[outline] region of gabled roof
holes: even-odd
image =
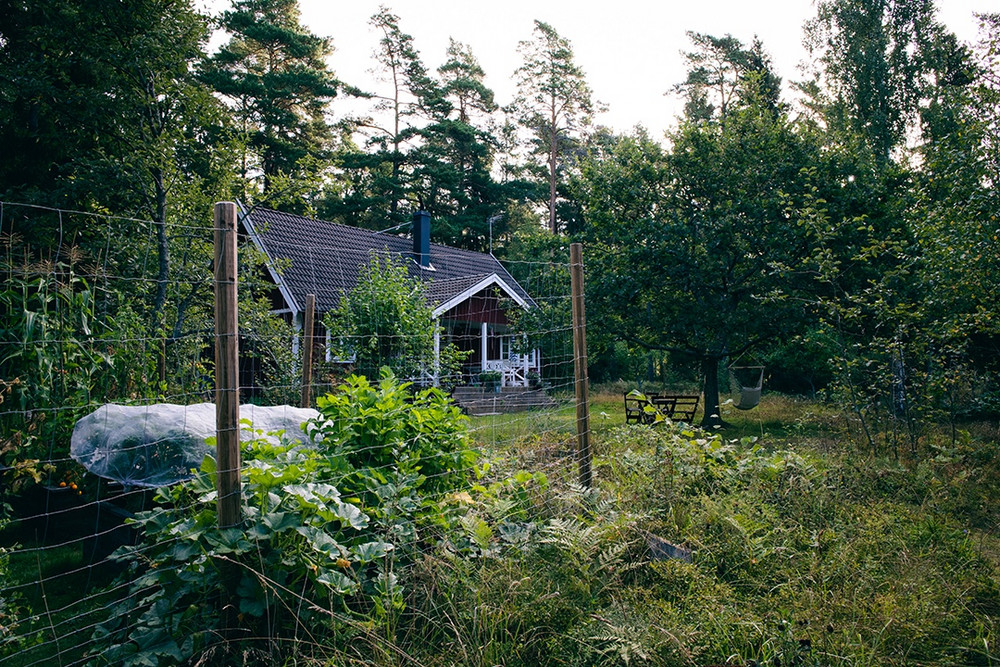
[[[439,308],[458,297],[467,297],[494,284],[523,307],[535,306],[531,298],[493,255],[434,244],[430,244],[430,268],[421,267],[414,259],[412,239],[256,207],[243,217],[244,227],[258,246],[268,257],[274,278],[291,308],[297,312],[301,310],[309,293],[316,295],[316,312],[323,313],[336,308],[341,296],[356,286],[360,269],[369,263],[371,252],[387,252],[403,257],[411,277],[427,282],[427,295],[437,314],[445,311]]]
[[[437,288],[433,293],[428,288],[428,300],[435,305],[433,315],[437,317],[477,294],[491,287],[497,287],[505,294],[516,302],[523,308],[529,308],[532,304],[526,301],[500,277],[496,273],[482,276],[471,276],[467,278],[459,278],[446,281],[444,285],[439,285],[435,282],[430,285]]]

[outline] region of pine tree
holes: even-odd
[[[260,186],[255,189],[269,196],[276,176],[283,175],[297,177],[307,170],[307,158],[325,158],[330,148],[332,133],[324,116],[328,104],[337,92],[337,82],[327,66],[325,58],[333,52],[329,40],[313,35],[300,24],[298,0],[237,0],[230,11],[224,13],[220,25],[233,36],[205,65],[202,78],[229,102],[246,146],[241,167],[244,180],[249,184],[259,178]],[[244,191],[245,198],[256,193]]]
[[[519,43],[519,50],[523,58],[523,65],[514,73],[519,90],[515,105],[521,124],[533,133],[536,143],[536,155],[544,156],[548,190],[549,226],[553,233],[558,233],[557,207],[558,191],[566,158],[583,128],[589,125],[593,108],[592,93],[581,68],[576,64],[570,42],[559,35],[552,26],[536,20],[533,39]]]

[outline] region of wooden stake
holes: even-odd
[[[215,350],[217,437],[217,464],[218,520],[221,528],[237,526],[241,521],[240,445],[238,367],[237,255],[237,208],[234,202],[219,202],[214,207],[215,234],[214,238],[216,346]]]
[[[305,305],[303,339],[304,346],[303,351],[301,397],[300,407],[309,409],[311,398],[311,387],[313,371],[314,331],[315,307],[315,294],[307,294]]]
[[[592,456],[589,440],[589,407],[587,367],[586,334],[582,245],[574,242],[570,247],[573,328],[574,336],[574,356],[577,421],[577,439],[578,443],[577,454],[580,484],[589,488],[592,484]]]

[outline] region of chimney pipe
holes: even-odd
[[[412,226],[413,250],[416,261],[423,267],[430,267],[430,242],[429,238],[430,232],[430,214],[425,211],[417,211],[413,213]]]

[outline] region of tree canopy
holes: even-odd
[[[27,215],[18,242],[39,259],[66,234],[85,256],[101,257],[105,267],[141,287],[121,291],[156,352],[161,380],[184,332],[204,328],[209,242],[190,230],[215,201],[233,198],[392,233],[419,207],[432,212],[434,240],[501,255],[528,279],[534,262],[556,261],[569,241],[586,242],[596,367],[611,369],[604,354],[626,354],[697,368],[711,414],[716,412],[718,369],[741,353],[767,359],[777,375],[817,378],[834,387],[884,386],[900,356],[931,377],[944,367],[959,369],[970,395],[996,372],[996,184],[1000,178],[996,14],[983,15],[979,44],[964,44],[941,25],[931,0],[821,0],[805,30],[811,58],[791,100],[762,42],[754,36],[689,32],[686,76],[670,89],[685,96],[685,113],[665,138],[638,129],[624,134],[592,125],[599,106],[569,40],[551,24],[538,21],[519,44],[515,99],[498,99],[472,45],[453,39],[432,66],[394,12],[383,7],[370,20],[379,37],[369,80],[342,83],[335,76],[337,46],[303,26],[297,0],[235,0],[211,18],[187,0],[99,3],[89,12],[70,0],[0,1],[0,146],[1,199],[150,221],[150,234],[140,239],[124,232],[100,235],[79,216],[65,221]],[[882,379],[865,378],[860,368],[881,368]],[[899,348],[895,362],[877,348]],[[873,389],[871,410],[882,409]]]

